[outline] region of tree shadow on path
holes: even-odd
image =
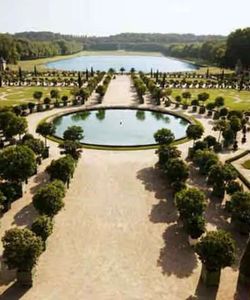
[[[30,226],[35,218],[38,216],[38,212],[35,209],[32,203],[31,203],[23,207],[19,212],[18,211],[14,217],[14,220],[12,224],[16,224],[18,226]]]
[[[0,297],[1,300],[16,300],[21,299],[24,294],[30,289],[26,287],[22,287],[16,282],[10,286]]]
[[[197,259],[193,250],[190,246],[187,241],[187,236],[184,232],[183,228],[177,224],[172,225],[167,227],[166,231],[163,233],[163,237],[165,245],[160,251],[160,255],[158,260],[158,264],[162,269],[162,273],[169,276],[173,274],[178,277],[181,278],[189,277],[193,272],[193,270],[197,267],[198,263],[197,264]]]
[[[151,212],[149,216],[150,221],[154,223],[174,223],[177,219],[177,211],[173,199],[172,191],[167,185],[166,179],[160,170],[156,168],[151,167],[140,170],[137,174],[137,178],[142,181],[144,185],[146,190],[156,193],[154,195],[156,199],[161,201],[153,206]]]

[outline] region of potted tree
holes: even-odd
[[[46,247],[46,241],[47,239],[51,234],[53,230],[53,222],[52,218],[45,215],[41,215],[36,218],[31,227],[32,233],[33,231],[36,235],[37,236],[41,238],[43,242],[43,248],[45,251]]]
[[[205,220],[203,216],[201,215],[196,215],[189,218],[187,219],[186,224],[186,230],[189,236],[188,238],[189,240],[189,244],[192,246],[196,245],[198,243],[199,239],[205,231]]]
[[[205,197],[204,193],[201,191],[195,188],[187,188],[189,189],[184,189],[177,193],[176,192],[175,199],[175,203],[177,207],[179,213],[180,219],[184,222],[184,226],[186,226],[189,219],[190,220],[196,216],[202,216],[206,206]]]
[[[239,231],[240,233],[249,235],[250,229],[250,193],[248,192],[244,192],[240,191],[233,194],[231,198],[230,204],[231,212],[231,222],[235,224],[235,226]]]
[[[43,247],[41,238],[36,236],[33,232],[28,229],[21,229],[15,228],[7,231],[2,239],[4,251],[3,252],[3,258],[5,262],[9,269],[17,269],[17,282],[23,286],[27,286],[31,287],[33,282],[34,267],[39,257],[42,252]]]
[[[61,181],[57,180],[54,180],[54,181],[46,185],[39,189],[33,197],[33,204],[37,211],[41,214],[48,215],[46,216],[52,217],[56,215],[64,206],[63,197],[65,196],[65,192],[64,185]]]
[[[202,238],[200,242],[195,246],[195,250],[199,257],[202,263],[202,270],[201,277],[204,282],[207,286],[218,286],[219,284],[221,269],[230,266],[234,263],[235,259],[236,248],[235,243],[230,234],[222,230],[208,232],[206,236]]]

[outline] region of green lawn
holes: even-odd
[[[70,92],[72,88],[66,87],[59,88],[51,87],[4,87],[0,89],[0,107],[6,106],[10,106],[18,104],[30,102],[34,102],[33,95],[34,91],[42,91],[43,93],[43,97],[49,97],[50,95],[50,91],[53,89],[58,89],[60,92],[60,96],[65,95],[70,96]]]
[[[229,108],[229,109],[242,110],[246,110],[250,111],[250,92],[248,91],[242,91],[240,92],[236,90],[211,89],[187,89],[189,90],[181,89],[173,89],[172,97],[174,98],[175,96],[180,95],[185,91],[189,91],[192,95],[191,101],[187,101],[190,103],[193,99],[197,99],[197,95],[202,92],[206,92],[210,94],[210,98],[206,102],[206,103],[211,102],[213,102],[216,97],[219,96],[223,96],[225,99],[225,106]]]
[[[246,161],[242,164],[243,167],[250,170],[250,160],[248,160]]]

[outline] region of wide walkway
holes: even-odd
[[[1,299],[52,300],[85,299],[90,300],[149,300],[234,299],[238,274],[236,269],[227,268],[222,272],[221,283],[218,291],[205,289],[199,281],[201,265],[187,241],[187,237],[177,219],[177,214],[170,191],[166,187],[165,181],[154,167],[157,160],[154,150],[142,151],[126,151],[120,152],[108,151],[84,150],[65,199],[66,206],[55,218],[54,233],[49,237],[47,249],[39,259],[34,286],[28,291],[18,289],[11,280],[1,280],[3,294]],[[34,211],[31,204],[31,198],[36,186],[40,184],[44,176],[40,173],[31,180],[24,198],[14,203],[11,211],[2,218],[1,238],[5,230],[13,226],[23,226],[31,222]],[[103,101],[103,105],[118,104],[130,105],[134,103],[136,96],[131,87],[130,77],[124,75],[112,80],[107,93]],[[226,222],[216,207],[210,205],[207,218],[213,227],[223,227]],[[30,131],[34,133],[36,125],[45,115],[54,114],[56,110],[28,116]],[[50,142],[52,158],[59,156],[57,145]]]

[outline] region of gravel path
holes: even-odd
[[[106,151],[84,150],[65,199],[65,208],[55,218],[54,232],[49,239],[47,249],[39,259],[34,285],[30,290],[24,291],[17,288],[10,279],[0,281],[3,294],[1,299],[52,300],[84,299],[89,300],[167,300],[218,299],[225,300],[234,299],[238,274],[236,270],[227,267],[222,273],[219,291],[205,288],[199,281],[201,265],[188,244],[186,235],[177,220],[177,214],[170,191],[166,187],[165,181],[154,167],[157,159],[154,150],[142,151]],[[14,204],[11,210],[3,216],[0,236],[2,237],[5,230],[13,226],[22,226],[30,224],[34,211],[31,204],[31,198],[36,187],[44,177],[44,173],[40,173],[31,179],[25,196]],[[129,77],[124,75],[112,80],[107,93],[103,101],[103,105],[118,104],[133,104],[136,98]],[[209,207],[208,218],[214,228],[225,223],[216,207]],[[54,114],[56,110],[28,116],[30,131],[34,132],[37,122],[46,116]],[[57,145],[51,142],[51,159],[59,156]],[[205,121],[206,133],[211,132],[210,119]],[[179,146],[186,152],[187,143]],[[51,161],[46,160],[40,171]]]

